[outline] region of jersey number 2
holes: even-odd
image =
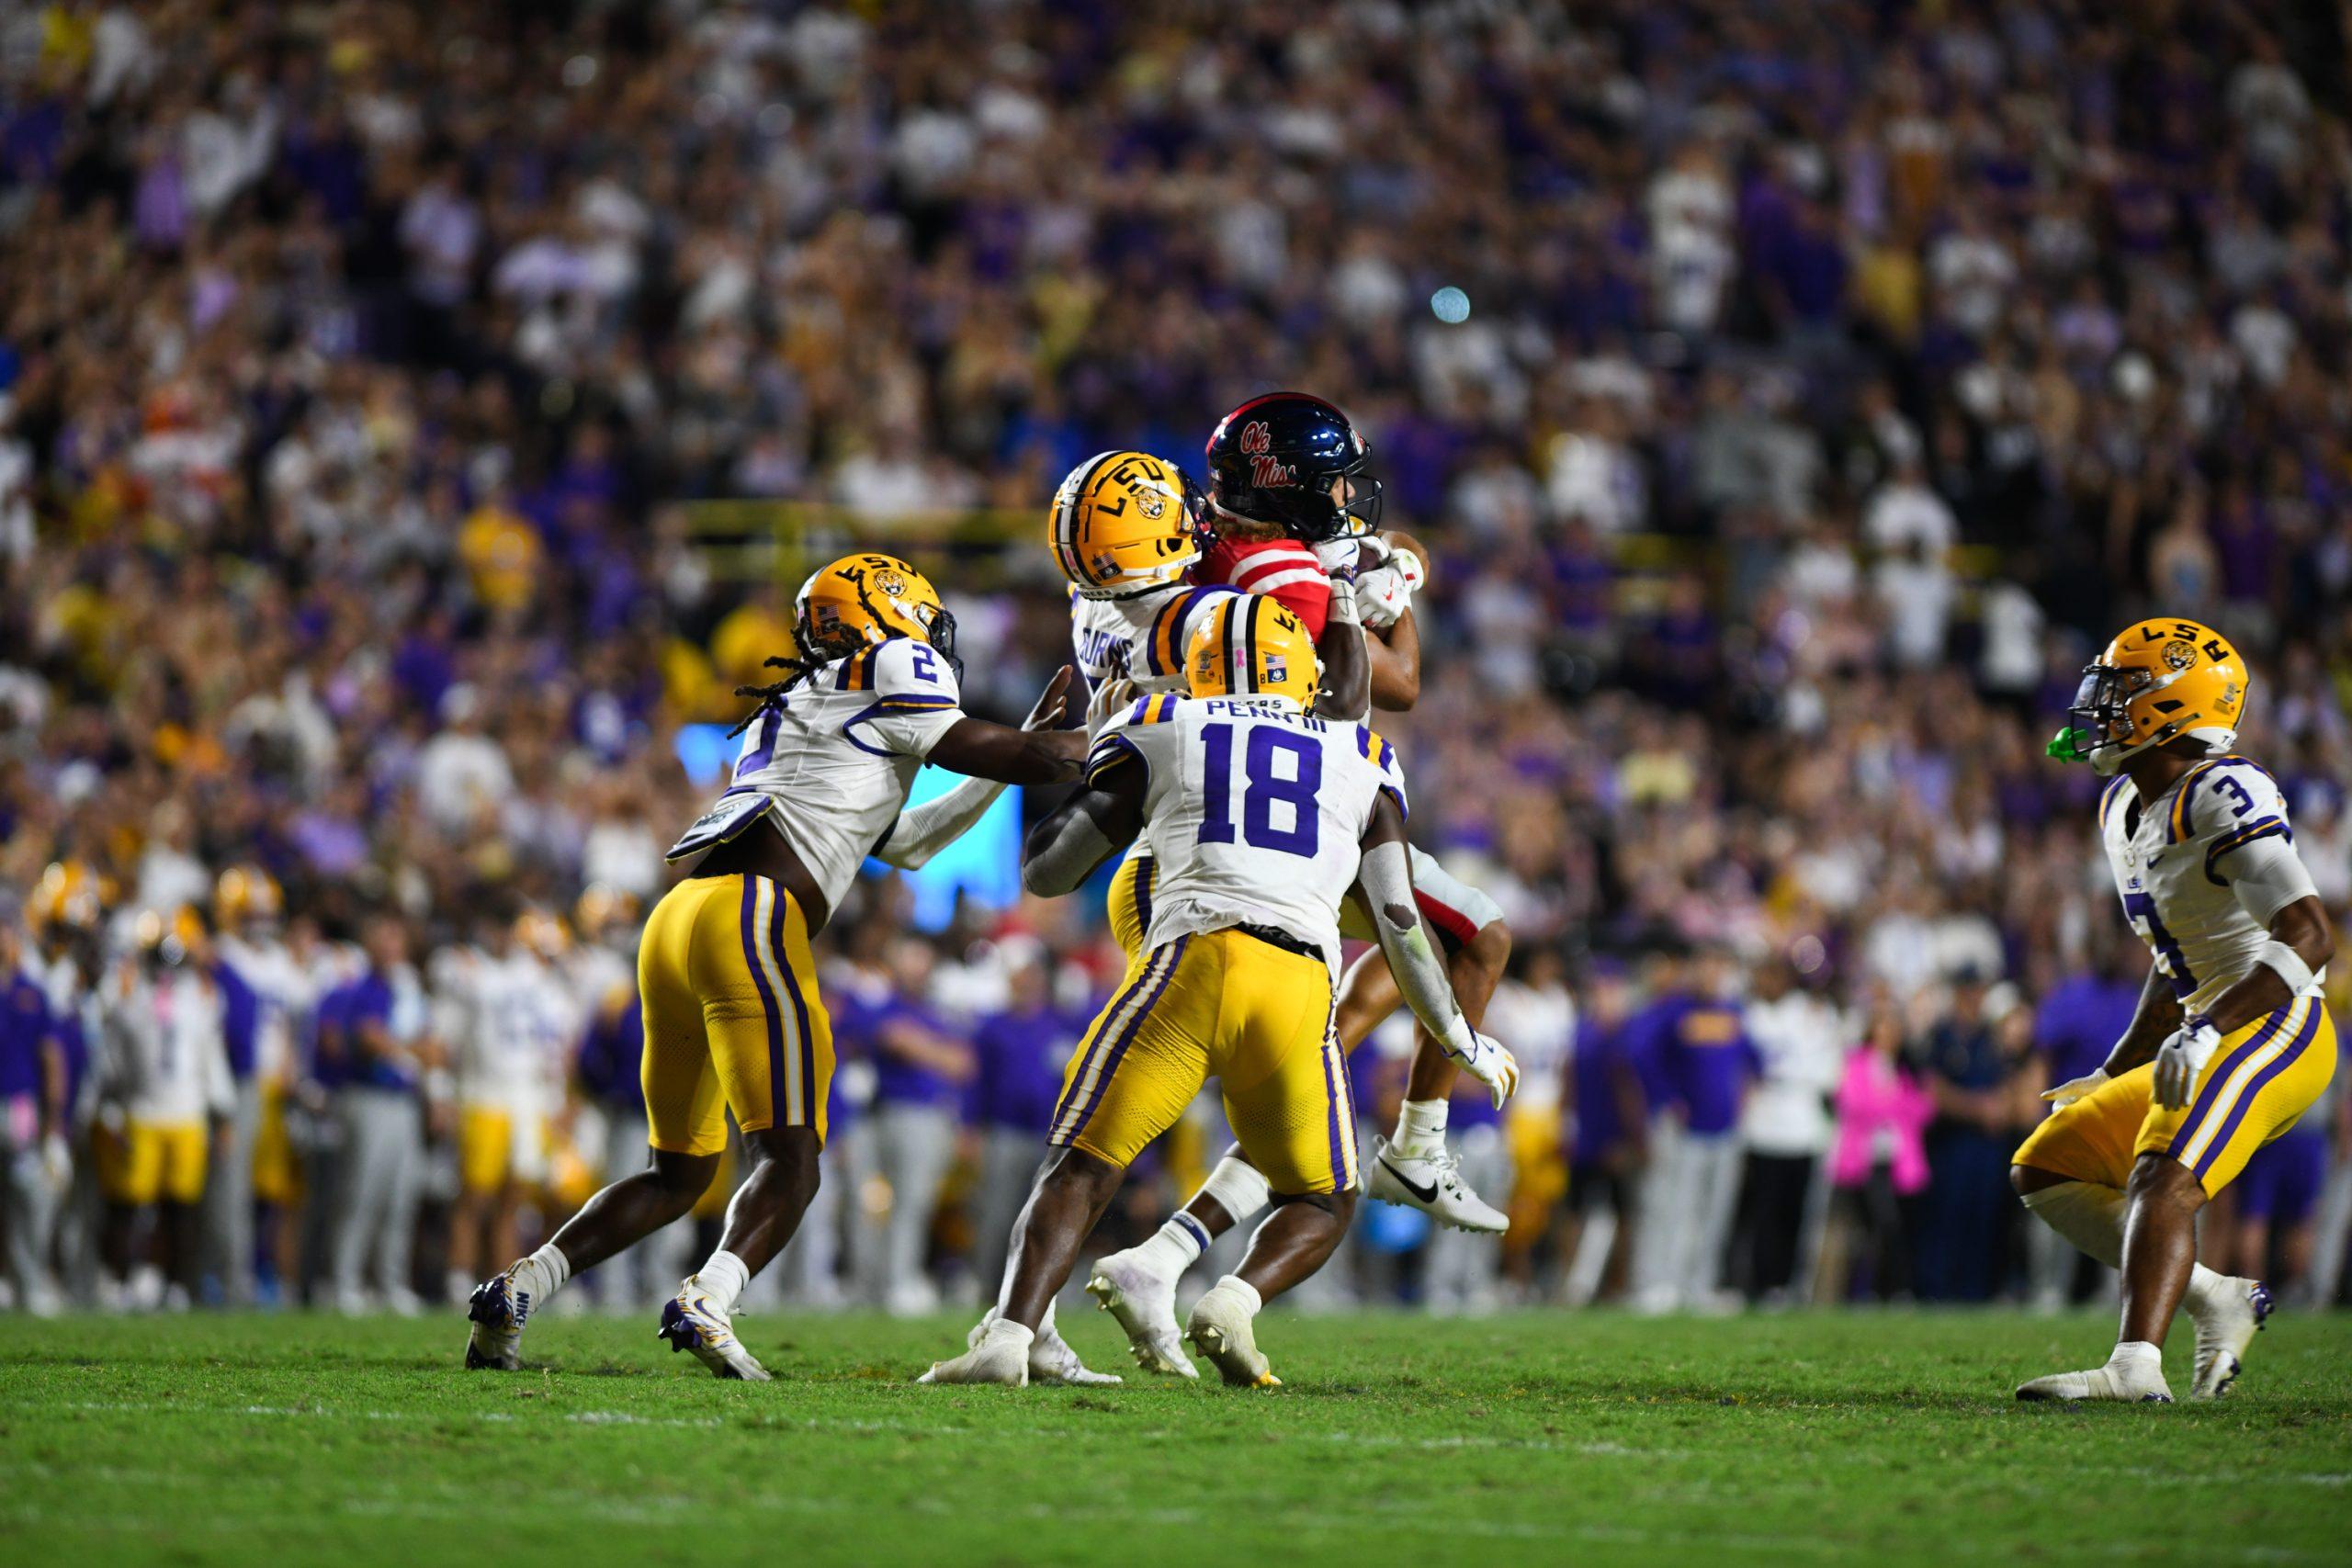
[[[1313,858],[1317,853],[1319,819],[1317,802],[1321,780],[1321,749],[1306,738],[1262,727],[1249,730],[1243,765],[1243,793],[1239,838],[1250,847]],[[1233,843],[1237,838],[1232,808],[1233,726],[1208,724],[1202,730],[1205,759],[1204,818],[1196,837],[1200,843]],[[1292,807],[1293,822],[1288,828],[1275,825],[1274,807],[1278,802]],[[1286,754],[1292,759],[1291,777],[1276,773],[1275,758]]]

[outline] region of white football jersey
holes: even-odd
[[[762,711],[747,728],[729,786],[666,854],[675,863],[734,838],[771,813],[831,906],[835,907],[861,864],[898,820],[924,759],[942,736],[964,718],[956,675],[946,658],[926,643],[898,637],[815,670]]]
[[[1088,758],[1089,780],[1137,761],[1148,770],[1144,833],[1159,863],[1146,944],[1153,948],[1184,934],[1248,924],[1265,925],[1300,938],[1321,952],[1337,975],[1340,907],[1358,877],[1361,839],[1382,791],[1406,806],[1403,775],[1392,747],[1364,726],[1331,721],[1246,698],[1187,698],[1166,694],[1145,698],[1103,728]]]
[[[577,1009],[553,970],[533,954],[515,946],[503,954],[479,953],[453,976],[463,988],[458,1013],[457,1076],[460,1100],[528,1113],[551,1106],[551,1089],[561,1084],[567,1055],[578,1030]]]
[[[1093,688],[1114,679],[1125,678],[1145,693],[1182,693],[1185,684],[1184,660],[1192,634],[1219,596],[1238,592],[1227,586],[1179,584],[1122,599],[1087,599],[1071,591],[1072,638],[1077,665]]]
[[[151,976],[127,961],[111,975],[102,990],[100,1010],[108,1080],[134,1121],[166,1125],[194,1125],[231,1109],[233,1092],[226,1049],[225,1002],[219,987],[200,969],[191,964],[169,968]]]
[[[2267,926],[2243,907],[2230,883],[2228,856],[2233,851],[2271,835],[2291,840],[2284,797],[2269,773],[2246,758],[2232,755],[2199,762],[2144,807],[2129,775],[2119,774],[2101,795],[2098,825],[2129,922],[2151,948],[2155,963],[2188,1011],[2202,1012],[2247,973],[2268,936]],[[2305,995],[2320,994],[2317,976]]]

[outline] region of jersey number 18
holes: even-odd
[[[1242,767],[1240,840],[1250,847],[1313,858],[1317,853],[1319,819],[1317,804],[1321,780],[1321,749],[1308,739],[1270,728],[1255,727],[1249,729]],[[1196,835],[1199,843],[1233,843],[1237,838],[1233,812],[1234,736],[1232,725],[1216,722],[1202,728],[1205,762],[1204,818]],[[1279,802],[1292,807],[1292,825],[1277,826],[1273,808]],[[1277,756],[1291,758],[1291,776],[1284,777],[1275,770]]]

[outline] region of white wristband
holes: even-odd
[[[1333,579],[1330,583],[1330,594],[1327,611],[1327,622],[1350,626],[1361,625],[1354,581],[1347,579]]]
[[[2291,947],[2272,937],[2255,953],[2256,961],[2272,968],[2286,984],[2291,993],[2300,994],[2312,984],[2314,976],[2310,967]]]

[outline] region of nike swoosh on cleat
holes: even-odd
[[[1424,1185],[1416,1183],[1406,1177],[1383,1155],[1379,1162],[1385,1169],[1419,1201],[1424,1203],[1430,1203],[1436,1201],[1439,1190],[1438,1185],[1434,1182]]]

